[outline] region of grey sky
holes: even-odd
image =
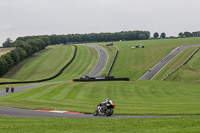
[[[0,0],[0,46],[8,37],[15,41],[16,37],[29,35],[58,34],[83,33],[88,33],[95,32],[93,33],[106,32],[113,32],[133,30],[147,30],[151,32],[151,36],[155,32],[165,32],[169,36],[177,36],[178,33],[182,31],[189,31],[191,32],[200,30],[200,25],[199,10],[200,0]]]

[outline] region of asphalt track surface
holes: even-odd
[[[115,115],[107,117],[108,116],[94,116],[90,114],[78,114],[62,113],[48,112],[44,112],[32,110],[20,109],[16,108],[4,107],[0,106],[0,116],[9,117],[26,117],[45,118],[146,118],[165,117],[181,117],[179,116],[135,116],[119,115]],[[98,51],[100,57],[96,67],[95,68],[91,73],[88,74],[91,76],[95,76],[99,74],[105,67],[107,63],[108,59],[108,55],[106,51],[102,47],[94,45],[89,45],[92,47],[96,48]],[[33,88],[39,86],[50,84],[61,83],[59,82],[55,82],[51,83],[44,83],[29,85],[19,87],[15,87],[15,89],[14,93]],[[6,93],[5,90],[0,90],[0,97],[12,94],[9,89],[9,93]]]
[[[94,77],[101,73],[104,69],[106,67],[108,60],[108,56],[109,58],[108,54],[104,48],[97,45],[87,45],[92,47],[95,48],[98,52],[99,56],[99,60],[97,64],[93,70],[88,74],[86,74],[90,77]]]
[[[192,45],[182,46],[175,49],[163,59],[152,68],[141,77],[140,80],[152,80],[164,67],[178,55],[184,50],[191,47],[200,46],[200,44],[194,44],[196,45]]]

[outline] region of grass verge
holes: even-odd
[[[155,133],[166,133],[171,132],[178,133],[176,132],[186,133],[190,132],[191,133],[200,131],[200,117],[191,117],[169,118],[137,118],[127,119],[129,118],[121,119],[86,119],[80,119],[66,118],[68,119],[60,118],[18,118],[0,117],[0,123],[1,127],[0,128],[0,132],[10,132],[8,133],[17,132],[30,132],[28,133],[36,132],[40,133],[41,132],[46,132],[50,133],[57,132],[92,132],[104,132],[102,133],[109,132],[133,132],[142,133],[146,132]]]

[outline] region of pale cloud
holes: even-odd
[[[149,30],[152,34],[155,32],[166,32],[167,36],[175,36],[181,31],[197,31],[200,26],[200,20],[198,16],[200,1],[198,0],[169,0],[165,1],[157,0],[55,0],[0,0],[0,46],[9,36],[12,40],[20,36],[32,35],[53,34],[85,33],[97,32],[111,32],[131,30]]]

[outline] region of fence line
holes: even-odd
[[[107,76],[109,76],[114,64],[118,54],[118,50],[116,50],[116,53],[114,57],[111,65],[107,73]]]
[[[200,50],[200,46],[186,61],[181,65],[172,71],[163,78],[162,81],[166,80],[169,76],[178,70],[190,61],[195,54]]]

